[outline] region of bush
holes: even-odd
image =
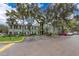
[[[44,33],[45,35],[50,36],[53,34],[51,33]]]

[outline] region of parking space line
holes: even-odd
[[[10,43],[12,44],[8,44],[2,48],[0,48],[0,52],[2,52],[10,47],[16,43]]]

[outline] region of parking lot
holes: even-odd
[[[26,37],[25,41],[24,42],[11,44],[10,45],[8,48],[1,52],[0,53],[1,56],[79,56],[79,35],[75,35],[71,36],[61,36],[57,37],[43,36],[36,36]],[[3,45],[1,44],[0,43],[1,47],[1,49]]]

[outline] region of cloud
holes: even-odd
[[[77,8],[79,9],[79,4],[77,4]]]
[[[39,3],[38,5],[40,8],[44,6],[44,4]]]
[[[3,4],[1,4],[0,2],[0,24],[6,24],[6,20],[7,18],[5,14],[6,12],[6,10],[10,10],[15,9],[11,7],[6,4],[1,3]]]

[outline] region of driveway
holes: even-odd
[[[2,56],[79,56],[79,35],[76,35],[72,36],[63,36],[57,37],[43,36],[36,36],[26,37],[24,42],[18,43],[16,43],[4,51],[2,52],[0,52],[1,57]]]

